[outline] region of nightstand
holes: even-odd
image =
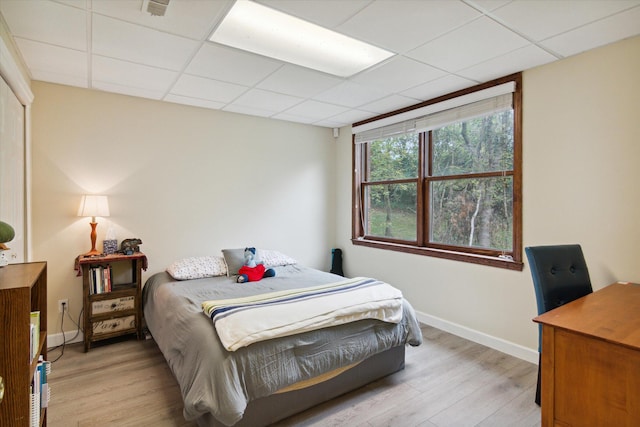
[[[146,270],[147,266],[146,254],[138,252],[131,255],[115,254],[95,256],[87,256],[81,255],[76,258],[75,267],[83,279],[84,337],[85,353],[90,349],[91,343],[124,335],[135,334],[139,340],[143,338],[142,325],[142,305],[141,300],[142,278],[142,270]]]

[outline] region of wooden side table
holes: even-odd
[[[76,258],[75,267],[83,279],[84,337],[85,353],[89,350],[92,342],[108,339],[123,335],[136,334],[138,339],[143,339],[141,294],[142,286],[142,271],[147,269],[147,258],[143,253],[138,252],[131,255],[116,254],[96,256],[87,256],[81,255]]]

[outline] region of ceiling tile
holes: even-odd
[[[388,95],[389,94],[385,91],[357,84],[349,81],[346,81],[314,97],[315,100],[317,100],[344,106],[351,107],[357,107],[364,104],[369,103],[375,100],[380,99]]]
[[[329,118],[331,120],[338,120],[350,124],[364,120],[374,116],[369,112],[356,109],[351,109],[351,110]]]
[[[351,125],[352,122],[349,122],[340,120],[336,120],[332,118],[328,119],[319,121],[313,123],[314,125],[319,126],[330,128],[342,128],[340,127]]]
[[[316,120],[319,120],[340,114],[348,110],[348,108],[311,100],[310,101],[306,101],[286,110],[285,113]]]
[[[38,42],[17,38],[16,43],[32,75],[32,79],[39,80],[48,81],[61,84],[69,84],[73,86],[88,87],[87,67],[88,68],[86,53],[75,50]]]
[[[534,45],[530,45],[524,47],[457,72],[457,74],[466,78],[478,81],[486,81],[490,80],[545,64],[553,61],[557,59],[555,56]]]
[[[489,18],[483,17],[473,22],[434,40],[408,53],[409,56],[423,62],[450,72],[455,72],[477,64],[491,58],[495,57],[529,44],[527,40],[512,32]]]
[[[624,14],[618,14],[544,41],[540,44],[564,56],[569,56],[622,39],[634,36],[640,33],[640,7],[637,7]]]
[[[259,89],[251,89],[232,102],[233,105],[239,105],[257,108],[262,110],[269,111],[273,113],[281,111],[289,108],[296,104],[300,103],[304,99],[297,97],[275,93]]]
[[[279,68],[283,66],[283,62],[261,56],[211,43],[205,43],[199,50],[185,71],[186,73],[228,82],[251,86],[259,82]]]
[[[99,0],[91,3],[94,12],[147,27],[198,40],[204,40],[208,37],[216,18],[221,18],[227,7],[227,2],[220,1],[186,0],[170,1],[164,17],[153,16],[148,12],[142,10],[142,0],[135,1],[111,0]]]
[[[211,101],[183,96],[170,94],[163,98],[163,100],[170,102],[199,107],[211,109],[222,109],[227,103]]]
[[[257,0],[257,2],[272,8],[297,17],[304,20],[329,28],[333,28],[340,24],[359,11],[372,1],[370,0],[331,1],[329,8],[326,0],[307,0],[303,1],[297,0]]]
[[[254,116],[265,117],[269,117],[273,115],[273,111],[260,109],[261,108],[256,108],[251,106],[247,106],[241,105],[231,104],[224,107],[224,111],[232,112],[242,114]]]
[[[343,80],[333,76],[290,64],[286,64],[258,84],[257,87],[263,89],[281,93],[303,97],[307,98],[315,95],[339,84]]]
[[[509,3],[514,0],[466,0],[466,3],[474,7],[476,7],[484,11],[492,11]]]
[[[421,0],[393,1],[373,1],[359,13],[336,29],[339,31],[375,45],[400,53],[406,52],[479,16],[479,12],[460,1],[440,0],[425,1]]]
[[[114,84],[127,87],[151,90],[162,94],[166,93],[173,82],[178,76],[177,72],[161,69],[100,56],[94,55],[92,63],[92,77],[94,85],[98,82]]]
[[[106,92],[115,93],[131,96],[157,100],[161,99],[163,95],[163,91],[158,91],[141,88],[132,87],[115,83],[96,81],[93,85],[93,89],[101,90]]]
[[[379,114],[381,114],[393,111],[409,106],[419,103],[420,101],[414,98],[400,95],[392,95],[382,99],[360,106],[359,109]]]
[[[493,14],[509,26],[535,41],[539,41],[568,31],[637,5],[637,0],[594,1],[590,0],[577,1],[573,0],[540,0],[536,1],[526,0],[516,0],[494,11]]]
[[[12,35],[31,40],[45,42],[49,44],[83,51],[87,50],[87,43],[86,12],[80,9],[48,1],[13,1],[1,0],[0,5],[0,11],[6,20]]]
[[[226,103],[230,102],[239,96],[249,88],[244,86],[218,81],[195,76],[186,75],[182,75],[175,84],[170,93],[174,95],[177,95],[206,100]]]
[[[292,114],[284,113],[280,113],[272,116],[270,117],[273,119],[301,123],[309,124],[313,124],[317,121],[307,117],[297,116]]]
[[[423,101],[427,101],[440,96],[462,89],[476,85],[478,81],[469,80],[456,75],[451,74],[415,87],[403,92],[402,95],[412,97]]]
[[[420,84],[426,80],[432,80],[445,75],[444,71],[432,67],[411,59],[399,56],[389,60],[383,64],[366,71],[352,78],[351,81],[390,92],[398,92]]]
[[[200,44],[196,42],[182,37],[171,35],[144,27],[138,26],[111,18],[98,15],[93,16],[93,32],[92,37],[94,54],[120,59],[141,64],[149,65],[171,70],[181,70]]]

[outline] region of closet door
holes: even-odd
[[[25,110],[23,106],[4,80],[0,78],[0,220],[10,224],[15,230],[15,238],[6,244],[11,249],[4,253],[10,263],[20,263],[25,262],[25,131]]]

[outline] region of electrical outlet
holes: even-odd
[[[58,300],[58,305],[59,313],[63,313],[64,310],[68,311],[69,309],[69,303],[68,299],[62,299]]]

